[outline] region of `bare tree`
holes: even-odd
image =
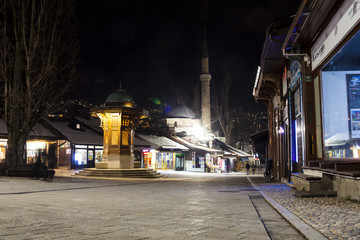
[[[2,101],[0,114],[7,124],[8,134],[7,164],[16,165],[23,163],[24,144],[30,131],[35,125],[47,112],[52,111],[58,107],[64,95],[68,90],[70,82],[76,75],[75,69],[78,52],[78,46],[76,38],[77,30],[74,1],[70,0],[0,0],[1,11],[0,16],[2,24],[0,28],[0,81],[1,85],[0,94]]]
[[[230,75],[228,72],[221,82],[219,87],[218,88],[218,93],[215,97],[213,101],[214,101],[214,110],[216,117],[216,118],[219,122],[221,129],[224,134],[226,143],[231,143],[232,134],[231,134],[234,127],[234,122],[232,116],[232,112],[230,108],[230,94],[231,80]]]

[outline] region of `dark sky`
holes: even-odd
[[[204,27],[206,31],[209,56],[212,92],[216,89],[216,85],[229,73],[232,80],[231,102],[235,106],[239,106],[248,111],[259,109],[263,110],[264,106],[255,103],[252,92],[256,72],[265,38],[266,27],[271,23],[288,17],[296,13],[301,0],[255,0],[251,1],[231,0],[219,0],[215,1],[195,0],[78,0],[79,28],[79,38],[81,58],[80,71],[80,83],[75,93],[76,96],[97,104],[103,103],[107,95],[112,91],[118,89],[121,80],[123,88],[133,96],[139,107],[148,107],[152,98],[159,98],[164,103],[181,102],[191,106],[194,96],[194,89],[200,82],[199,78],[201,58],[201,49]]]

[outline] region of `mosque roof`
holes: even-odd
[[[136,105],[134,100],[131,95],[124,90],[120,89],[121,90],[117,90],[109,94],[105,102],[105,106],[110,106],[129,107],[135,107]]]
[[[196,115],[192,109],[186,106],[182,105],[183,106],[179,106],[173,107],[167,114],[166,112],[166,117],[173,118],[196,118]]]

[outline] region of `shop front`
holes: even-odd
[[[0,163],[5,163],[6,154],[7,144],[7,139],[0,139]]]
[[[157,170],[176,170],[178,171],[183,170],[184,164],[184,154],[181,152],[175,151],[161,151],[153,149],[144,149],[142,150],[143,158],[143,167],[146,168],[151,168]]]
[[[85,168],[83,167],[90,168],[94,168],[96,162],[100,162],[102,161],[103,151],[103,146],[89,145],[80,145],[74,144],[73,147],[72,168]]]
[[[143,146],[142,151],[142,164],[144,168],[149,168],[157,170],[175,170],[180,171],[184,170],[185,160],[185,152],[189,152],[188,148],[164,136],[148,135],[139,134],[135,136],[139,145],[134,145],[137,147]]]
[[[31,164],[36,163],[39,159],[42,161],[46,161],[46,157],[49,147],[49,142],[43,141],[27,141],[26,144],[26,162],[27,164]]]
[[[302,171],[301,167],[305,165],[304,156],[305,147],[304,140],[304,130],[305,130],[303,118],[303,105],[302,76],[301,62],[297,61],[292,61],[290,65],[290,73],[289,96],[288,100],[289,104],[289,120],[290,144],[291,160],[289,163],[291,172],[300,172]]]
[[[315,111],[317,140],[316,145],[317,149],[316,154],[319,159],[360,159],[360,48],[360,27],[359,23],[360,17],[360,2],[356,0],[350,0],[344,2],[317,41],[311,49],[313,74],[315,95]]]

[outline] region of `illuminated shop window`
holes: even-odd
[[[5,139],[0,139],[0,163],[5,163],[6,152],[7,146],[7,140]]]
[[[26,144],[26,161],[28,164],[35,163],[36,163],[39,157],[40,157],[43,162],[45,160],[46,146],[46,142],[42,141],[28,141]]]
[[[174,155],[173,153],[165,152],[161,152],[156,154],[157,162],[157,169],[173,169]]]
[[[86,165],[87,163],[87,150],[85,149],[75,149],[75,153],[74,158],[76,166],[77,165]]]
[[[323,134],[325,158],[359,158],[360,152],[360,33],[357,34],[345,44],[343,48],[326,64],[322,70],[321,75],[323,126]]]
[[[103,154],[103,150],[95,150],[95,161],[98,162],[102,162]]]

